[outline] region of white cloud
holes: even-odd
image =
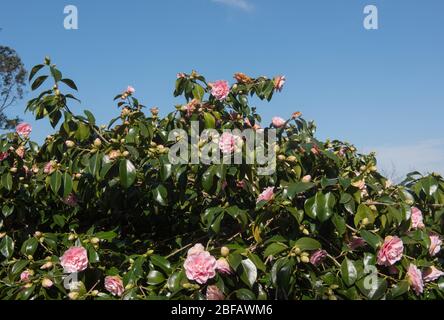
[[[378,168],[392,179],[397,180],[403,179],[407,173],[414,171],[418,171],[424,174],[434,172],[444,174],[444,140],[436,139],[428,140],[420,141],[414,144],[408,145],[408,144],[393,146],[385,145],[377,147],[365,148],[362,150],[366,153],[374,151],[378,160]]]
[[[213,2],[229,6],[233,7],[246,11],[250,11],[255,7],[247,0],[212,0],[212,2]]]

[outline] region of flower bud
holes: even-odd
[[[47,262],[40,267],[41,270],[44,270],[52,268],[53,264],[51,261],[49,261]]]
[[[15,167],[11,168],[10,167],[10,172],[13,173],[17,173],[17,168]]]
[[[51,288],[53,285],[54,284],[53,281],[48,278],[44,278],[42,281],[42,286],[45,288]]]
[[[49,56],[46,56],[44,60],[44,64],[46,65],[50,65],[51,61]]]
[[[91,292],[91,296],[96,297],[94,296],[98,296],[99,292],[98,290],[94,290]]]
[[[97,244],[100,243],[100,239],[96,237],[95,237],[91,239],[91,243],[93,244]]]
[[[312,180],[312,179],[311,175],[307,175],[302,178],[302,182],[307,183],[311,182]]]
[[[370,222],[368,218],[364,218],[362,221],[362,224],[365,226],[369,224]]]
[[[300,257],[301,261],[301,262],[305,263],[309,263],[310,261],[309,257],[307,256],[302,256]]]
[[[308,229],[305,229],[302,231],[304,235],[309,235],[310,233]]]
[[[229,248],[224,246],[224,247],[221,248],[221,254],[223,257],[227,257],[228,256],[230,252]]]
[[[68,295],[69,299],[73,300],[77,300],[78,299],[80,294],[78,293],[80,292],[74,291],[72,293],[71,291]]]
[[[302,254],[301,253],[301,249],[299,247],[295,247],[293,250],[296,255]]]
[[[71,233],[68,237],[68,240],[71,241],[75,240],[77,237],[76,235],[72,234]]]
[[[121,154],[125,157],[127,157],[131,154],[127,151],[125,151]]]
[[[283,161],[285,161],[286,158],[285,155],[278,155],[278,160]]]
[[[294,156],[290,156],[285,159],[289,162],[296,162],[297,160],[298,159]]]
[[[42,232],[38,231],[35,231],[34,236],[38,238],[39,238],[43,235]]]
[[[102,145],[102,141],[98,138],[97,137],[94,141],[94,145],[97,149],[98,148]]]
[[[65,143],[65,145],[69,148],[73,148],[75,145],[76,144],[72,141],[71,140],[67,140]]]

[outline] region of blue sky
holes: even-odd
[[[118,112],[111,98],[130,84],[136,88],[138,97],[148,106],[158,106],[163,113],[169,112],[177,101],[172,96],[176,73],[197,70],[210,80],[225,79],[232,81],[232,74],[241,71],[253,76],[284,74],[288,80],[285,89],[269,103],[258,102],[256,106],[267,120],[276,115],[287,117],[294,111],[301,110],[306,119],[316,120],[320,138],[336,138],[352,142],[365,151],[377,151],[383,169],[390,173],[395,165],[398,176],[412,169],[444,172],[444,134],[441,130],[444,112],[444,1],[440,0],[174,0],[154,1],[130,0],[123,1],[48,0],[44,2],[17,0],[3,2],[0,14],[0,43],[17,49],[28,69],[49,55],[64,73],[78,83],[82,105],[73,105],[74,110],[92,109],[102,123],[106,123]],[[34,125],[33,139],[39,141],[51,131],[44,121],[34,122],[30,114],[23,116],[24,102],[16,105],[10,113],[19,115]],[[367,30],[363,28],[364,7],[369,4],[376,5],[379,11],[379,30]],[[76,5],[79,12],[79,29],[67,31],[63,28],[64,7],[70,4]]]

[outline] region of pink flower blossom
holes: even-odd
[[[66,197],[63,199],[63,203],[64,203],[69,206],[74,207],[77,205],[77,197],[72,193],[70,194]]]
[[[365,240],[359,237],[352,237],[352,239],[349,244],[349,248],[352,250],[355,250],[361,247],[364,247],[366,244]]]
[[[411,264],[410,265],[407,272],[407,278],[411,286],[417,295],[422,294],[423,292],[423,286],[424,286],[421,272],[420,271],[415,265]]]
[[[124,288],[122,280],[119,276],[107,276],[104,281],[105,287],[105,289],[115,296],[122,296],[123,292],[124,292]]]
[[[1,152],[0,155],[0,161],[2,161],[6,159],[9,155],[9,153],[7,152]]]
[[[412,227],[414,229],[420,229],[425,228],[425,226],[423,222],[423,217],[422,213],[418,208],[414,207],[413,207],[411,211],[411,215]]]
[[[435,267],[433,266],[431,267],[429,267],[425,270],[424,270],[422,274],[424,282],[430,282],[434,281],[438,279],[442,276],[444,276],[444,272],[443,272]]]
[[[47,289],[51,288],[54,284],[52,280],[48,278],[44,278],[42,281],[42,287],[43,287]]]
[[[199,243],[198,243],[188,250],[187,255],[187,257],[203,252],[205,252],[205,249],[203,245]]]
[[[267,201],[267,202],[271,201],[274,197],[274,187],[268,187],[261,193],[257,199],[257,203],[261,202],[262,201]]]
[[[230,88],[228,82],[223,80],[220,80],[213,83],[210,83],[211,89],[211,93],[217,100],[221,101],[225,100],[228,95],[230,91]]]
[[[224,294],[223,293],[217,286],[213,285],[212,286],[208,286],[206,292],[206,299],[209,300],[216,300],[214,301],[220,300],[224,300],[225,298]]]
[[[31,272],[28,270],[23,271],[20,275],[20,281],[23,282],[30,282],[30,280]]]
[[[285,125],[286,121],[282,118],[278,117],[273,117],[272,119],[272,123],[275,128],[281,128]]]
[[[216,277],[216,265],[217,263],[215,257],[211,256],[209,252],[205,251],[203,252],[197,253],[187,257],[187,258],[184,264],[184,268],[188,279],[195,281],[200,284],[204,284],[210,279]]]
[[[377,265],[389,266],[393,265],[397,262],[402,258],[404,248],[403,243],[401,239],[395,236],[387,236],[385,239],[383,244],[378,252],[377,257]]]
[[[88,261],[87,250],[82,247],[71,247],[66,251],[60,259],[60,263],[63,268],[65,273],[72,273],[79,272],[85,270],[88,266]]]
[[[224,132],[221,136],[219,140],[219,148],[222,152],[224,154],[230,154],[235,150],[239,137],[232,134],[228,132]]]
[[[135,93],[136,91],[132,86],[128,86],[126,92],[128,95],[131,95]]]
[[[274,78],[274,82],[275,90],[281,92],[283,88],[286,81],[286,80],[285,76],[278,76]]]
[[[22,123],[16,126],[16,132],[21,136],[25,138],[29,137],[29,136],[32,131],[32,126],[27,123]]]
[[[186,78],[186,74],[184,73],[177,73],[177,79],[179,79]]]
[[[441,249],[442,241],[439,235],[435,233],[431,233],[429,237],[430,237],[430,241],[431,243],[429,248],[429,252],[431,256],[435,256],[439,253]]]
[[[51,160],[50,162],[46,163],[44,167],[44,170],[43,170],[45,174],[51,174],[55,171],[54,164]]]
[[[237,181],[236,184],[237,188],[243,189],[244,188],[246,184],[244,180],[239,180],[241,181]]]
[[[216,263],[216,270],[221,273],[224,274],[231,274],[232,272],[231,268],[228,262],[225,258],[219,258]]]
[[[327,256],[327,252],[324,250],[316,250],[310,257],[310,263],[314,265],[314,266],[318,266],[324,261]]]

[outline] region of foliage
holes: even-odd
[[[19,120],[18,118],[12,119],[8,119],[5,113],[6,109],[15,103],[17,100],[22,98],[26,80],[26,71],[22,62],[15,50],[5,46],[0,46],[0,128],[13,128]]]
[[[374,154],[360,155],[352,145],[338,141],[319,141],[314,136],[315,126],[295,113],[278,132],[278,156],[276,172],[269,176],[258,176],[256,165],[239,165],[169,164],[167,154],[174,141],[168,141],[168,133],[177,127],[189,132],[191,120],[201,121],[201,128],[229,129],[250,127],[260,122],[261,118],[250,104],[253,96],[269,101],[277,90],[275,80],[262,77],[254,79],[238,74],[227,98],[219,102],[211,93],[211,85],[199,73],[179,74],[174,95],[185,97],[185,103],[162,119],[155,108],[147,116],[143,108],[130,89],[114,98],[122,113],[107,126],[99,126],[90,110],[80,115],[72,113],[70,105],[78,99],[72,93],[77,90],[75,82],[63,76],[47,57],[44,64],[35,66],[30,73],[31,89],[36,90],[53,81],[51,85],[29,102],[27,108],[39,119],[47,118],[56,130],[41,146],[14,132],[3,136],[0,147],[3,159],[0,164],[1,230],[0,298],[9,299],[206,299],[207,285],[216,285],[227,299],[439,299],[444,296],[444,279],[425,283],[423,294],[416,294],[406,273],[411,263],[423,270],[431,266],[442,268],[441,252],[433,258],[430,253],[430,233],[443,234],[444,180],[438,175],[423,176],[413,173],[401,185],[393,185],[377,171]],[[184,267],[187,249],[202,242],[213,257],[226,257],[232,271],[228,274],[220,272],[203,284],[188,279]],[[87,269],[79,273],[79,283],[67,289],[63,285],[64,274],[59,259],[67,249],[74,246],[82,246],[87,250],[89,263]],[[403,258],[392,267],[377,265],[377,255],[386,236],[399,236],[404,244]],[[105,276],[120,276],[125,289],[121,297],[111,295],[104,287]],[[423,211],[425,227],[414,230],[411,225],[413,205]],[[267,187],[275,187],[272,200],[256,202],[258,195]],[[362,237],[363,247],[351,248],[349,244]],[[324,250],[319,263],[312,262],[319,249]],[[25,270],[29,273],[29,281],[20,278]],[[22,146],[26,151],[23,158],[17,152]],[[375,286],[368,289],[369,275]]]

